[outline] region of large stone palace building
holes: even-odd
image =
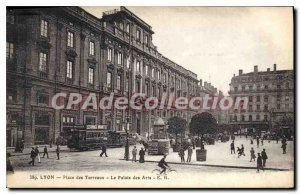
[[[122,131],[128,117],[131,131],[145,136],[150,133],[154,119],[158,116],[166,120],[170,117],[177,115],[189,120],[193,115],[194,111],[158,110],[147,111],[129,110],[96,110],[92,109],[82,110],[77,106],[68,109],[56,110],[51,105],[51,100],[54,95],[60,92],[71,93],[79,93],[87,97],[89,93],[95,93],[98,97],[109,96],[112,91],[117,96],[129,96],[137,92],[142,92],[149,96],[160,96],[164,93],[173,94],[177,97],[181,96],[190,98],[196,95],[199,91],[197,75],[181,66],[159,53],[152,41],[153,30],[148,24],[124,7],[119,10],[104,12],[102,18],[97,18],[79,7],[27,8],[19,8],[7,7],[7,41],[6,45],[7,73],[7,146],[14,146],[17,139],[24,139],[26,145],[48,143],[50,139],[54,140],[64,132],[64,128],[73,125],[81,124],[96,125],[106,125],[108,130]]]
[[[254,72],[247,73],[243,73],[243,70],[239,70],[239,74],[231,79],[229,95],[234,98],[237,97],[248,97],[248,105],[246,109],[242,109],[242,105],[236,109],[229,110],[229,123],[239,129],[246,129],[251,132],[260,131],[271,131],[283,133],[287,135],[292,135],[294,128],[293,124],[294,122],[294,70],[277,70],[276,64],[274,64],[273,69],[268,68],[267,71],[258,71],[258,66],[254,66]]]

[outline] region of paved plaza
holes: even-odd
[[[206,145],[207,153],[207,161],[203,162],[196,161],[195,149],[193,152],[192,159],[191,165],[181,164],[180,159],[177,152],[173,152],[171,148],[166,161],[169,162],[172,167],[186,171],[198,169],[205,171],[220,171],[224,170],[229,171],[253,171],[256,166],[256,162],[249,162],[250,158],[250,148],[253,147],[256,153],[261,152],[264,147],[266,149],[268,156],[266,167],[275,170],[293,170],[294,163],[293,142],[288,142],[287,149],[287,154],[282,154],[281,143],[264,141],[264,145],[257,148],[255,140],[253,145],[250,144],[250,139],[236,137],[235,146],[237,147],[244,144],[246,156],[242,156],[238,158],[237,154],[230,154],[230,141],[224,143],[218,142],[214,145]],[[39,170],[43,170],[88,171],[96,171],[107,170],[112,171],[116,170],[118,171],[124,167],[128,170],[143,170],[147,169],[147,170],[156,168],[158,162],[163,156],[151,155],[146,155],[145,157],[146,163],[142,164],[124,160],[124,147],[120,148],[111,148],[107,150],[109,157],[98,157],[101,151],[97,150],[81,152],[70,152],[68,148],[62,146],[61,160],[56,159],[55,147],[51,148],[49,154],[49,159],[45,158],[41,158],[41,164],[36,162],[36,166],[27,165],[30,160],[29,153],[30,149],[26,149],[23,154],[17,153],[11,159],[16,171]],[[138,150],[142,147],[139,143],[137,146]],[[130,150],[130,154],[133,147],[131,145]],[[42,147],[40,147],[40,152],[42,152]]]

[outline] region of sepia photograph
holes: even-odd
[[[6,187],[11,189],[18,188],[168,188],[230,188],[295,189],[295,129],[295,99],[294,7],[290,6],[151,6],[6,6]]]

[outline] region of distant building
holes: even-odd
[[[253,131],[274,131],[291,135],[294,129],[293,123],[294,119],[294,70],[276,70],[276,64],[274,64],[273,70],[267,69],[267,71],[258,71],[258,66],[254,66],[254,72],[247,73],[243,73],[243,70],[239,70],[238,76],[234,75],[231,80],[229,93],[232,98],[248,96],[248,108],[245,110],[239,108],[230,110],[229,115],[229,123],[237,129],[246,129],[250,132]]]
[[[202,109],[201,112],[207,112],[213,115],[216,120],[217,120],[218,124],[227,124],[228,122],[228,111],[226,110],[221,110],[217,104],[216,109],[214,109],[212,108],[213,100],[214,97],[221,99],[225,96],[224,95],[222,91],[220,91],[210,83],[205,81],[206,82],[202,83],[202,79],[200,79],[197,96],[204,97],[207,95],[213,99],[209,100],[208,105],[209,109],[207,110]]]

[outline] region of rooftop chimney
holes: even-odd
[[[200,86],[202,86],[202,80],[201,78],[199,84],[200,82]]]
[[[235,77],[235,74],[233,74],[233,77]]]
[[[241,68],[239,71],[239,75],[242,75],[243,74],[243,70]]]
[[[207,82],[205,80],[204,85],[205,89],[207,86]]]
[[[257,73],[258,71],[258,66],[256,66],[258,65],[254,66],[254,73]]]
[[[270,72],[270,68],[267,68],[267,72]]]
[[[275,63],[273,66],[274,72],[276,72],[277,66]]]

